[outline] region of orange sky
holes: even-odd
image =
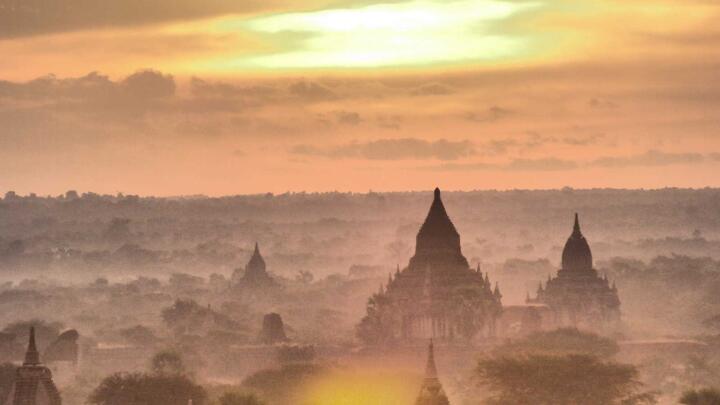
[[[80,0],[59,0],[55,2],[0,0],[0,181],[0,192],[56,194],[69,190],[169,195],[341,190],[346,191],[429,189],[439,184],[446,189],[593,187],[691,187],[720,186],[720,136],[720,4],[707,0],[570,0],[284,1],[240,2],[235,1],[133,0],[102,6]]]

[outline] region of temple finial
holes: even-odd
[[[27,351],[25,357],[24,365],[36,365],[40,364],[39,353],[36,346],[35,331],[34,325],[30,329],[29,341]]]
[[[436,199],[440,199],[440,193],[441,193],[439,188],[437,186],[434,191],[434,198]]]
[[[259,253],[259,246],[257,241],[255,242],[254,253],[260,254]]]

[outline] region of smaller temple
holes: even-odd
[[[551,309],[556,327],[573,327],[602,332],[608,332],[613,330],[619,325],[620,317],[620,302],[617,289],[613,283],[612,287],[606,277],[600,277],[593,267],[592,254],[588,243],[581,231],[578,215],[576,214],[572,233],[568,239],[563,250],[561,268],[554,278],[550,277],[545,285],[539,284],[536,299],[527,298],[528,303],[544,304]]]
[[[258,244],[256,242],[253,254],[252,255],[244,270],[239,268],[234,273],[232,277],[233,286],[238,287],[257,287],[261,288],[268,287],[274,287],[278,285],[276,281],[269,275],[266,269],[266,264],[260,252]]]
[[[434,346],[431,339],[428,350],[428,356],[424,380],[418,397],[414,405],[449,405],[449,401],[438,378],[437,370],[434,357]]]
[[[271,313],[264,315],[263,320],[262,329],[259,336],[259,341],[264,344],[273,344],[285,342],[289,340],[286,335],[283,321],[281,315],[276,313]]]
[[[40,362],[40,356],[36,346],[34,326],[30,330],[30,334],[28,347],[23,365],[17,369],[14,383],[11,391],[5,403],[7,405],[61,405],[62,401],[58,390],[53,382],[51,371]]]

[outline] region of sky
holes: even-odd
[[[0,192],[59,194],[68,190],[149,195],[217,195],[296,191],[375,191],[449,189],[643,188],[720,186],[720,3],[714,0],[291,0],[114,0],[0,0]]]

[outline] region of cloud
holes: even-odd
[[[587,161],[561,159],[550,157],[530,159],[524,158],[513,159],[506,163],[471,162],[467,163],[447,163],[429,168],[433,169],[458,171],[467,170],[491,170],[514,171],[562,171],[596,167],[605,168],[618,168],[652,166],[663,166],[701,163],[710,160],[720,161],[720,153],[712,153],[705,155],[698,153],[672,153],[650,150],[645,153],[622,157],[603,157]]]
[[[435,169],[453,171],[480,170],[515,171],[559,171],[575,169],[578,167],[577,162],[554,158],[541,158],[539,159],[514,159],[506,163],[488,163],[484,162],[462,163],[446,163],[432,168]]]
[[[208,17],[234,13],[249,13],[276,8],[280,2],[271,0],[260,1],[254,0],[239,1],[235,0],[209,0],[205,1],[189,0],[133,0],[111,1],[79,0],[53,0],[49,1],[35,0],[0,0],[0,38],[8,38],[58,32],[107,27],[129,26]]]
[[[622,157],[604,157],[591,161],[588,166],[611,168],[619,168],[637,166],[662,166],[680,164],[689,164],[702,162],[706,157],[699,153],[671,153],[654,150],[650,150],[645,153]]]
[[[618,105],[614,102],[610,100],[601,98],[593,98],[588,101],[588,105],[592,108],[597,109],[614,109],[618,107]]]
[[[469,112],[464,115],[464,118],[470,121],[477,122],[494,122],[506,117],[513,115],[514,111],[504,108],[497,106],[492,106],[485,111],[480,113],[476,112]]]
[[[289,92],[294,95],[299,97],[304,100],[316,101],[321,100],[331,100],[337,98],[337,95],[330,89],[324,86],[314,82],[300,81],[293,84],[289,87]]]
[[[437,83],[429,83],[421,86],[413,90],[412,93],[413,95],[422,96],[431,96],[446,95],[454,93],[453,89],[443,84]]]
[[[400,138],[398,139],[383,139],[362,143],[358,142],[327,148],[305,145],[298,145],[292,148],[290,152],[296,154],[305,155],[322,156],[335,159],[354,158],[373,160],[420,160],[425,159],[448,160],[454,160],[474,154],[476,150],[470,141],[450,141],[443,139],[431,141],[415,138]]]
[[[338,123],[343,125],[356,126],[358,125],[363,121],[359,113],[350,111],[336,111],[335,114]]]

